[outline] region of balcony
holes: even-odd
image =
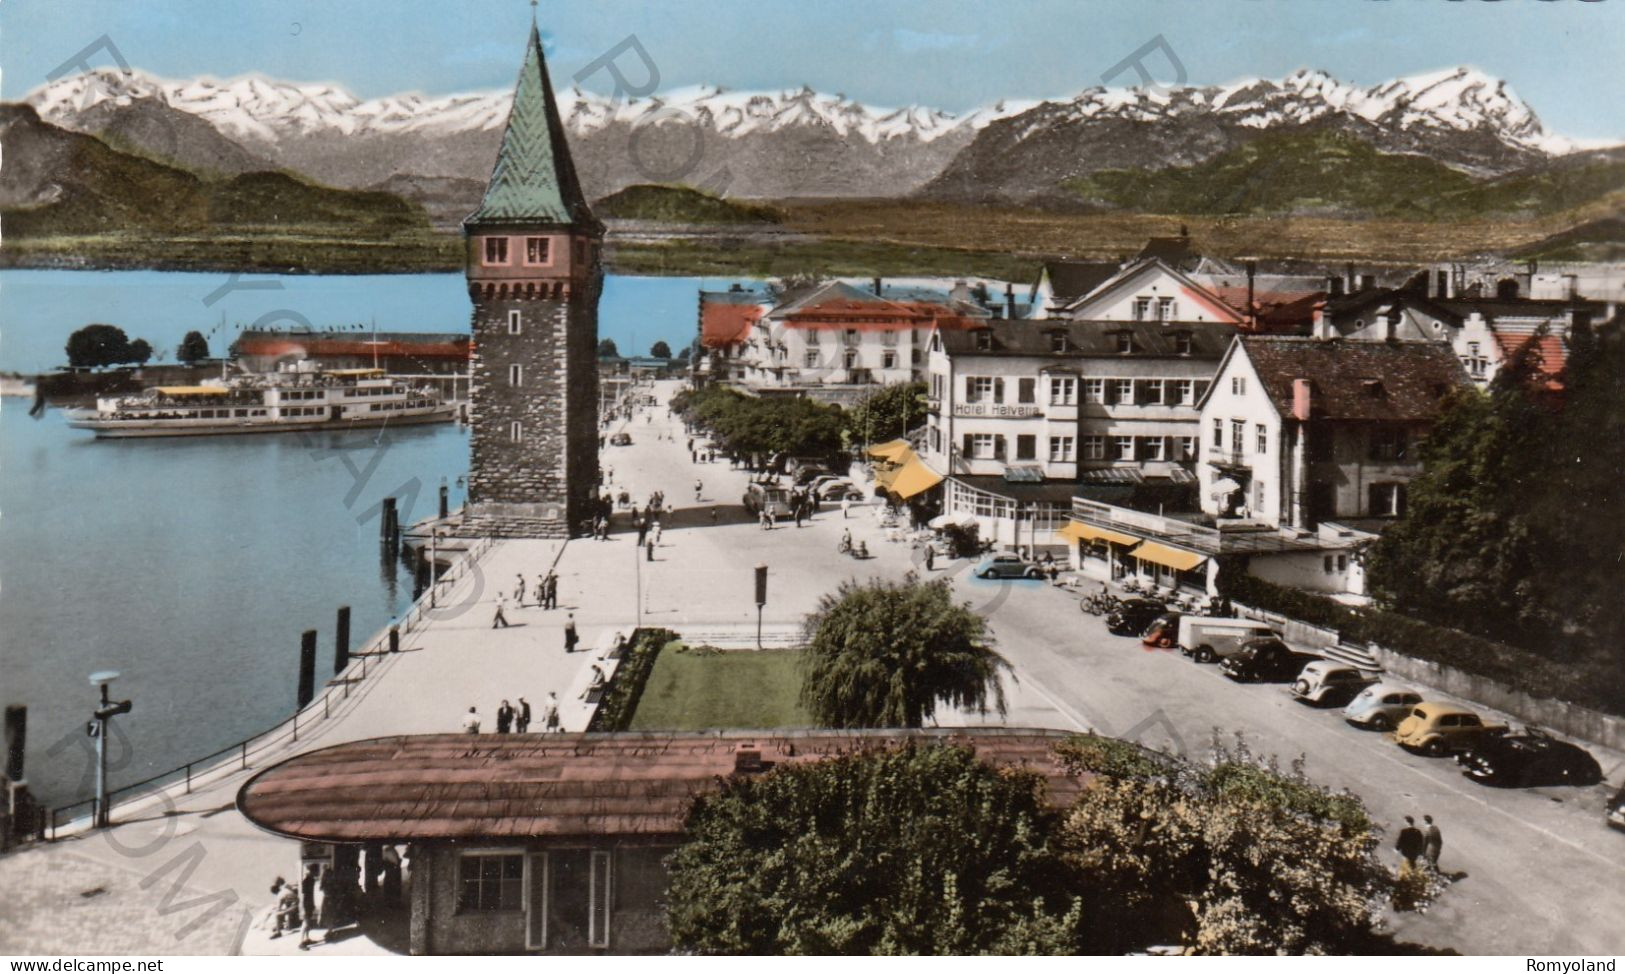
[[[1249,470],[1251,466],[1244,452],[1237,450],[1226,451],[1210,448],[1205,453],[1206,462],[1210,465],[1221,470]]]

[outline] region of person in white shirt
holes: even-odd
[[[481,722],[476,707],[471,706],[462,721],[462,726],[465,732],[471,734],[480,734]]]

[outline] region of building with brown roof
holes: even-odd
[[[994,766],[1027,768],[1045,776],[1049,800],[1062,807],[1076,796],[1084,782],[1067,774],[1051,750],[1066,731],[969,728],[907,731],[795,731],[774,733],[450,734],[405,736],[352,742],[297,755],[254,776],[238,791],[237,808],[257,827],[303,844],[333,847],[330,866],[352,882],[389,847],[407,846],[411,952],[415,954],[520,953],[656,953],[671,947],[664,928],[665,857],[682,841],[685,816],[694,800],[733,775],[764,773],[779,765],[914,743],[946,743],[969,747]]]

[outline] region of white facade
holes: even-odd
[[[1131,265],[1101,287],[1066,307],[1059,315],[1076,320],[1111,321],[1171,321],[1240,323],[1242,317],[1196,280],[1154,259],[1147,259]]]

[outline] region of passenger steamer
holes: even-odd
[[[412,388],[376,368],[318,371],[301,370],[238,376],[210,384],[191,386],[158,386],[135,396],[100,397],[95,408],[72,410],[67,414],[69,427],[93,430],[99,438],[167,437],[298,431],[323,431],[452,421],[457,408],[430,389]]]

